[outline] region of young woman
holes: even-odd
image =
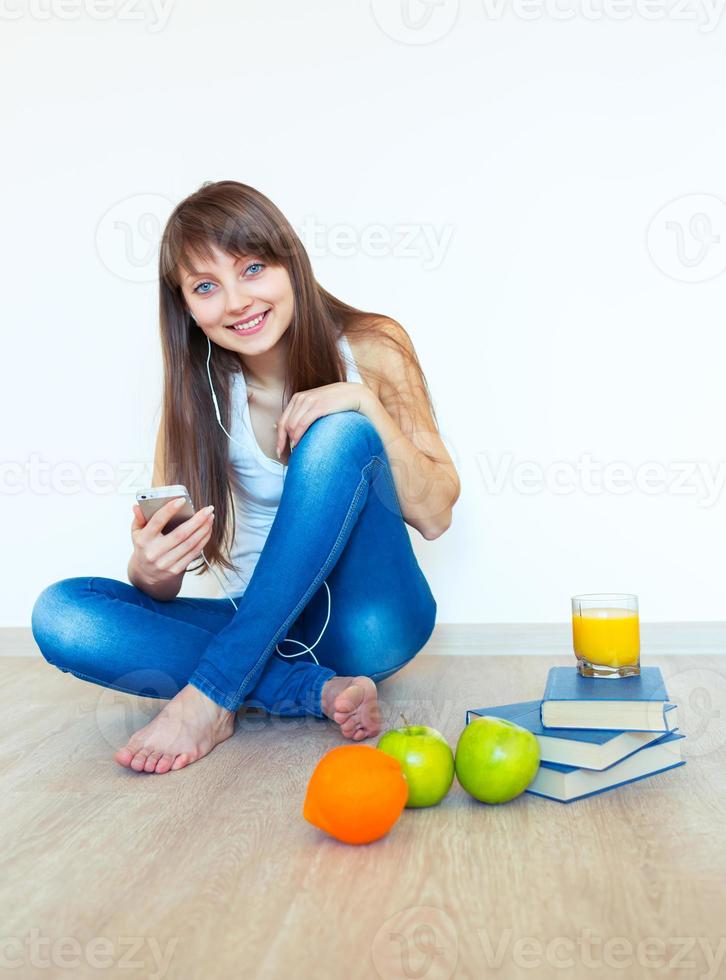
[[[458,475],[439,435],[428,386],[407,332],[393,319],[359,310],[335,298],[316,281],[305,248],[282,213],[261,192],[233,180],[205,184],[176,207],[164,230],[160,251],[160,323],[164,370],[163,404],[153,472],[153,486],[185,484],[198,511],[173,531],[161,534],[176,505],[170,501],[147,522],[135,505],[127,583],[100,577],[67,578],[49,586],[37,597],[32,614],[33,634],[46,660],[63,671],[116,690],[171,700],[114,755],[118,763],[137,771],[165,773],[196,762],[233,734],[236,712],[241,705],[261,706],[273,715],[326,717],[338,724],[344,737],[360,740],[378,734],[382,725],[375,682],[395,673],[423,647],[433,630],[437,605],[412,550],[406,523],[430,540],[447,530],[459,491]],[[178,598],[185,572],[217,567],[226,578],[227,598]]]

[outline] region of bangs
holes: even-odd
[[[240,216],[216,209],[212,211],[207,205],[202,214],[192,210],[180,211],[170,219],[160,250],[160,275],[171,287],[181,287],[180,275],[197,273],[200,263],[215,262],[214,248],[235,259],[258,258],[272,264],[282,263],[282,256],[274,246],[275,235],[267,228],[257,228],[246,220],[240,220]]]

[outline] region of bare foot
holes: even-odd
[[[366,676],[347,677],[333,676],[322,687],[322,709],[325,715],[339,724],[343,735],[357,741],[377,735],[381,729],[381,712],[378,704],[376,686],[373,680]]]
[[[195,687],[188,684],[169,702],[151,722],[136,732],[124,747],[115,752],[114,759],[121,765],[139,772],[162,773],[180,769],[204,757],[218,744],[233,735],[236,714],[218,705]]]

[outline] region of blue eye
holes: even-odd
[[[202,290],[202,286],[211,286],[212,284],[207,281],[203,281],[195,287],[194,286],[193,292],[202,295],[208,295],[210,290]],[[255,267],[264,268],[264,264],[259,262],[255,262],[250,264],[245,271]]]

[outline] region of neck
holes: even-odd
[[[288,361],[289,344],[286,332],[271,349],[255,355],[240,356],[246,382],[258,388],[269,390],[281,389],[284,384]]]

